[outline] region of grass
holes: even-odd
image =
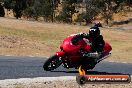
[[[106,39],[107,41],[108,39],[111,44],[113,49],[112,51],[112,55],[113,54],[111,58],[108,58],[111,60],[118,61],[122,60],[121,61],[129,62],[132,61],[131,56],[132,58],[132,44],[131,46],[132,42],[132,38],[131,40],[132,36],[132,33],[127,31],[128,30],[124,31],[126,30],[121,31],[123,30],[109,30],[111,31],[107,30],[104,30],[103,32],[104,36]]]
[[[80,32],[78,31],[82,32],[81,31],[77,29],[76,31],[74,28],[66,26],[61,28],[58,28],[58,26],[53,27],[49,27],[49,25],[44,26],[36,25],[38,27],[31,27],[32,25],[28,27],[26,25],[28,24],[23,25],[23,27],[22,29],[17,26],[18,27],[12,25],[11,27],[7,27],[2,25],[1,27],[0,25],[0,36],[4,36],[7,37],[8,41],[4,39],[2,41],[6,42],[7,46],[11,44],[12,46],[12,44],[13,43],[9,42],[9,40],[13,40],[15,37],[16,44],[19,41],[22,43],[23,43],[23,47],[21,47],[21,44],[17,44],[19,46],[17,47],[11,48],[5,47],[1,47],[2,51],[0,51],[0,53],[4,54],[8,54],[23,55],[27,55],[40,56],[40,55],[44,56],[48,56],[56,52],[57,49],[59,49],[59,45],[65,37],[66,37],[70,34]],[[40,49],[35,49],[32,47],[37,47]],[[30,51],[28,52],[25,51]],[[18,25],[18,23],[16,24]],[[67,29],[67,33],[66,31]],[[30,45],[30,49],[29,47]],[[25,41],[26,40],[28,41]],[[26,48],[23,48],[24,47]]]
[[[2,22],[6,21],[4,22],[6,23],[0,24],[0,40],[1,38],[0,46],[0,50],[1,48],[0,54],[4,55],[6,54],[21,55],[25,56],[29,55],[36,56],[49,56],[53,54],[57,51],[59,50],[59,46],[63,40],[65,38],[69,35],[81,32],[88,32],[88,27],[83,26],[79,26],[62,24],[41,23],[35,22],[22,21],[10,19],[1,19],[3,20]],[[104,37],[105,40],[111,43],[113,50],[112,49],[113,54],[111,58],[107,59],[109,60],[120,61],[124,61],[128,62],[132,61],[131,57],[132,57],[132,35],[132,31],[130,30],[115,30],[106,28],[102,28],[101,32]],[[9,24],[5,22],[9,21]],[[13,41],[15,42],[12,42]]]

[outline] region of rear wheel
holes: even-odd
[[[62,63],[61,59],[59,59],[61,58],[56,55],[51,56],[46,62],[45,62],[43,66],[44,70],[49,71],[53,70],[60,66]]]
[[[83,76],[79,76],[81,75],[77,76],[76,75],[76,80],[78,84],[82,85],[86,83],[87,79]]]

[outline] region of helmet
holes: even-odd
[[[92,37],[96,37],[100,35],[100,31],[98,27],[96,26],[92,27],[91,27],[89,31],[89,35]]]

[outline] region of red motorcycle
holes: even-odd
[[[88,40],[80,38],[79,36],[76,36],[77,34],[73,35],[71,35],[64,39],[64,40],[60,47],[61,50],[58,52],[56,52],[56,54],[48,58],[48,59],[44,64],[43,66],[44,70],[49,71],[53,70],[57,68],[62,64],[64,68],[73,68],[78,69],[81,65],[82,67],[82,68],[86,70],[93,69],[97,63],[98,63],[106,58],[112,53],[109,52],[113,49],[112,48],[109,43],[105,42],[105,44],[103,50],[102,57],[95,62],[95,60],[91,58],[83,56],[84,54],[90,52],[88,53],[92,52],[90,50],[91,46],[90,48],[90,42],[89,44]],[[76,39],[78,39],[76,43],[77,44],[74,44],[70,41],[75,37],[79,37]]]

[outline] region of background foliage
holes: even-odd
[[[60,22],[71,23],[73,22],[73,18],[76,13],[77,17],[76,15],[76,21],[79,22],[84,22],[85,20],[86,24],[87,24],[91,23],[94,19],[95,20],[98,15],[101,15],[104,20],[105,18],[105,23],[108,24],[112,19],[113,14],[119,12],[125,9],[122,9],[126,6],[128,7],[129,11],[132,6],[132,1],[130,0],[0,0],[3,4],[3,7],[9,10],[13,10],[14,15],[17,19],[22,17],[22,16],[35,19],[36,20],[38,20],[39,17],[42,17],[44,21],[49,22],[53,22],[57,21]],[[83,9],[83,11],[80,11],[80,9]]]

